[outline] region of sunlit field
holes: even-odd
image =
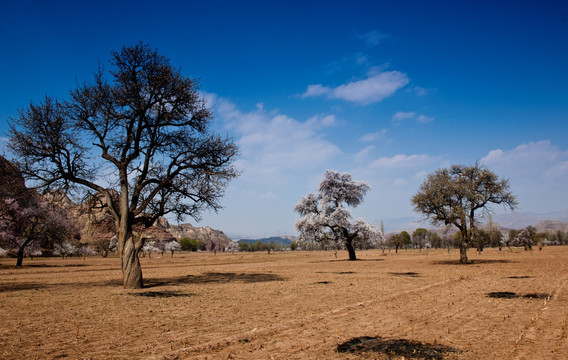
[[[568,359],[567,321],[568,301],[565,284],[568,277],[568,247],[547,247],[540,251],[486,249],[480,255],[471,248],[469,255],[472,265],[458,265],[458,250],[410,251],[358,251],[359,262],[346,261],[347,253],[308,251],[265,253],[189,253],[142,258],[146,288],[135,291],[122,290],[119,258],[73,258],[25,259],[23,269],[15,268],[15,259],[0,258],[0,359],[41,359],[64,358],[93,359],[377,359],[402,358],[457,359]]]

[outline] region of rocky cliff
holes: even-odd
[[[227,245],[231,242],[230,238],[221,231],[207,227],[195,227],[189,224],[171,225],[165,218],[161,218],[153,225],[163,229],[169,233],[179,241],[180,239],[185,238],[203,241],[206,245],[207,249],[212,250],[218,249]]]

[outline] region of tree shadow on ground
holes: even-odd
[[[361,262],[376,262],[385,261],[385,259],[358,259],[354,260],[344,259],[334,259],[330,260],[316,261],[308,262],[312,264],[317,263],[321,263],[340,262],[352,262],[356,263]]]
[[[517,298],[538,299],[545,299],[549,300],[552,296],[551,294],[541,293],[531,293],[525,294],[523,295],[512,292],[505,291],[503,292],[491,292],[487,294],[488,297],[493,298],[501,298],[510,299]]]
[[[49,290],[65,288],[71,288],[75,289],[79,287],[83,288],[102,287],[119,287],[123,285],[122,281],[119,279],[115,279],[113,280],[104,280],[93,282],[70,282],[66,283],[62,282],[58,283],[49,283],[27,282],[10,283],[0,284],[0,293],[5,292],[32,290],[40,291],[38,290]]]
[[[20,270],[28,268],[52,268],[75,267],[85,267],[89,265],[85,264],[57,264],[33,263],[29,264],[25,262],[24,262],[23,266],[19,267],[14,264],[15,265],[5,264],[0,264],[0,270],[10,269],[15,270]]]
[[[46,284],[34,283],[13,283],[9,284],[1,284],[0,287],[0,293],[7,292],[15,291],[34,290],[38,290],[42,288],[46,287]]]
[[[411,277],[415,278],[420,277],[422,276],[418,273],[414,272],[389,272],[390,275],[399,276]]]
[[[461,351],[456,349],[438,344],[431,344],[403,339],[387,339],[379,337],[370,337],[365,336],[354,338],[337,346],[337,351],[341,353],[350,353],[358,355],[365,355],[369,352],[381,353],[391,358],[422,359],[430,359],[439,360],[443,359],[445,354],[450,353],[456,353]]]
[[[129,295],[142,297],[157,298],[182,297],[190,297],[194,296],[194,294],[188,293],[184,293],[177,291],[170,291],[167,290],[163,291],[151,291],[141,292],[129,293],[131,294]]]
[[[170,285],[193,284],[226,283],[235,282],[252,283],[278,281],[283,281],[286,279],[276,274],[264,273],[231,273],[209,272],[199,275],[189,275],[181,277],[171,278],[167,278],[149,279],[145,280],[145,288]]]
[[[476,259],[474,260],[469,260],[465,265],[484,264],[502,264],[517,263],[517,261],[514,261],[502,259]],[[433,264],[438,265],[464,265],[460,263],[459,260],[440,260],[438,261],[434,261]]]

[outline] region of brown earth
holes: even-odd
[[[122,290],[118,258],[58,259],[25,260],[23,269],[14,268],[15,259],[0,259],[0,359],[43,359],[66,358],[91,359],[299,359],[568,359],[567,323],[568,309],[568,247],[547,247],[541,252],[486,250],[480,255],[470,250],[471,265],[457,265],[458,251],[402,252],[382,255],[381,251],[359,251],[360,262],[345,261],[346,253],[340,253],[337,260],[332,252],[305,252],[228,254],[196,253],[141,259],[147,288],[137,291]]]

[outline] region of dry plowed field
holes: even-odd
[[[121,276],[118,258],[25,259],[23,269],[14,268],[15,259],[0,259],[0,359],[44,359],[65,358],[88,359],[392,359],[568,359],[567,321],[568,313],[568,247],[548,247],[539,252],[485,250],[482,254],[469,250],[471,265],[459,265],[457,251],[405,252],[358,251],[360,261],[348,262],[344,251],[336,259],[333,252],[306,252],[226,254],[196,253],[142,259],[146,288],[134,292],[121,289]]]

